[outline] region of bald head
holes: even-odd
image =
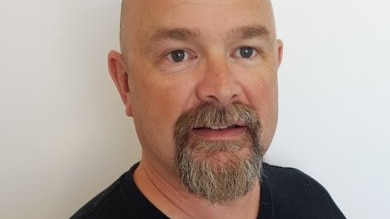
[[[120,23],[120,45],[122,53],[124,53],[124,44],[126,32],[126,26],[128,26],[128,25],[125,18],[127,18],[127,11],[129,10],[126,10],[129,0],[122,0],[121,8]]]
[[[269,31],[272,36],[276,39],[274,18],[271,0],[227,0],[222,2],[218,1],[200,0],[178,0],[174,1],[170,0],[123,0],[121,8],[120,31],[120,40],[121,50],[123,54],[127,54],[128,48],[137,37],[140,32],[140,30],[145,24],[153,26],[159,24],[153,24],[154,20],[159,21],[165,20],[166,15],[175,16],[172,7],[185,7],[190,5],[194,5],[196,9],[200,9],[203,6],[207,8],[213,7],[226,6],[230,5],[236,7],[241,8],[245,5],[252,4],[256,11],[250,13],[257,13],[257,16],[263,20],[264,25]],[[230,22],[232,17],[227,13],[219,19],[223,22]],[[199,15],[194,9],[193,13],[188,14],[189,17],[198,17]],[[211,10],[205,10],[205,15],[208,11],[212,12]],[[179,16],[174,20],[180,20]],[[230,18],[227,21],[226,18]],[[211,22],[212,20],[207,21]]]

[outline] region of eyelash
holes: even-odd
[[[190,59],[194,59],[198,57],[197,56],[185,49],[175,49],[177,50],[173,50],[166,53],[164,57],[171,63],[178,64],[186,61]],[[232,53],[231,57],[236,58],[242,59],[246,59],[250,60],[256,57],[261,54],[261,50],[255,48],[250,46],[241,46],[234,50],[233,55]],[[182,52],[184,56],[181,60],[175,60],[175,58],[173,56],[175,52]],[[245,57],[241,56],[244,55],[241,53],[243,49],[247,49],[251,50],[250,53],[250,57]],[[180,59],[182,57],[175,57]]]
[[[196,56],[193,55],[187,51],[183,49],[176,49],[178,50],[174,50],[169,52],[164,56],[168,59],[169,62],[174,63],[178,63],[186,61],[191,58],[195,58]],[[178,61],[175,61],[175,57],[173,57],[173,55],[176,53],[174,52],[178,52],[185,53],[181,55],[183,55],[182,60]],[[177,58],[182,58],[180,57],[176,57]],[[194,57],[191,57],[192,56]]]

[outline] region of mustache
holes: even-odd
[[[194,129],[206,128],[231,127],[245,127],[249,132],[249,134],[257,135],[261,129],[261,125],[260,120],[257,115],[254,109],[248,105],[241,102],[235,102],[230,105],[225,107],[220,106],[213,103],[206,103],[202,104],[195,108],[189,111],[182,114],[177,121],[175,127],[175,136],[180,136],[183,140],[188,139],[189,132]]]

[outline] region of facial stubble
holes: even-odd
[[[255,182],[260,179],[261,166],[263,157],[263,153],[261,148],[261,135],[262,131],[260,122],[254,110],[248,106],[239,102],[236,102],[227,107],[221,107],[214,104],[208,103],[201,105],[195,109],[185,113],[178,119],[175,128],[176,152],[175,156],[178,175],[181,182],[190,193],[214,203],[226,203],[237,199],[248,193],[253,187]],[[245,133],[239,138],[235,140],[206,140],[198,138],[193,135],[194,130],[201,127],[204,128],[216,126],[238,125],[245,127]]]

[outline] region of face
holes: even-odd
[[[125,104],[127,114],[133,117],[137,133],[143,149],[142,161],[175,175],[177,170],[175,162],[176,149],[175,132],[179,118],[206,104],[211,105],[217,109],[227,109],[238,103],[249,107],[261,124],[262,130],[260,140],[262,151],[266,151],[270,144],[275,131],[277,120],[277,70],[281,61],[282,47],[280,41],[276,40],[271,4],[268,0],[226,0],[222,1],[198,0],[132,0],[124,5],[126,12],[123,17],[122,44],[123,56],[113,52],[109,54],[110,71]],[[188,130],[189,136],[188,142],[204,142],[221,143],[242,142],[244,149],[230,150],[234,156],[245,156],[249,136],[246,123],[239,120],[233,120],[226,123],[210,124],[197,127],[191,126]],[[225,155],[217,154],[219,160],[224,160]]]

